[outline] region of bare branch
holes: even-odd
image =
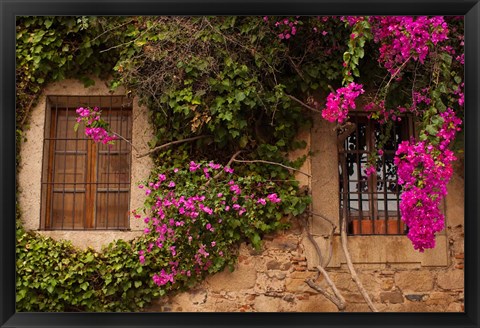
[[[299,76],[300,76],[303,81],[305,81],[305,79],[302,73],[299,69],[297,65],[296,65],[291,57],[292,56],[287,55],[287,57],[295,70]]]
[[[351,257],[349,252],[347,243],[346,224],[346,220],[342,220],[341,240],[342,247],[350,273],[360,292],[367,303],[372,312],[379,312],[371,300],[361,281],[358,276],[351,260]]]
[[[306,221],[305,226],[305,230],[308,238],[315,248],[318,256],[320,265],[316,267],[318,272],[316,277],[314,280],[310,279],[306,279],[305,282],[313,289],[317,291],[323,295],[333,303],[334,303],[341,312],[346,308],[345,300],[342,295],[336,287],[335,283],[331,280],[328,273],[324,268],[322,257],[321,250],[319,246],[313,237],[309,230],[308,221]],[[324,277],[328,285],[333,292],[333,295],[314,282],[316,280],[319,278],[320,274]],[[325,266],[327,265],[330,260],[332,252],[332,245],[333,233],[336,227],[332,221],[322,215],[318,214],[319,216],[332,224],[332,230],[330,236],[330,255]]]
[[[308,213],[309,213],[312,215],[317,216],[323,219],[331,224],[332,228],[330,232],[329,239],[329,244],[330,242],[329,249],[329,254],[327,259],[324,264],[320,263],[325,267],[327,267],[333,255],[333,236],[335,231],[337,227],[332,221],[323,215],[309,211]],[[313,241],[315,240],[311,239],[312,242],[315,242]]]
[[[132,43],[136,41],[145,34],[153,28],[156,27],[158,22],[154,22],[152,25],[143,31],[134,39],[130,41],[120,44],[116,45],[106,49],[99,51],[99,53],[107,52],[108,51],[124,46]]]
[[[226,167],[230,166],[231,164],[239,154],[243,152],[242,150],[239,150],[231,157],[229,161],[225,166]],[[206,185],[208,185],[211,180],[214,179],[218,179],[224,172],[224,170],[218,172],[213,178],[208,181],[207,181]]]
[[[313,289],[319,292],[336,305],[339,310],[342,311],[346,308],[346,303],[344,298],[340,292],[336,287],[335,283],[331,280],[327,271],[320,265],[316,267],[319,273],[321,273],[328,285],[332,290],[334,294],[333,295],[329,293],[311,279],[306,279],[306,283]]]
[[[119,134],[116,133],[111,131],[112,134],[127,142],[127,143],[131,145],[135,152],[138,154],[138,149],[133,145],[134,144]]]
[[[287,94],[286,95],[286,96],[295,101],[304,107],[315,112],[320,113],[321,113],[321,111],[307,104],[295,97],[291,95]]]
[[[384,98],[385,101],[386,96],[387,91],[388,93],[388,89],[392,81],[398,74],[409,61],[411,59],[412,55],[411,55],[401,64],[403,65],[399,66],[397,70],[391,76],[389,80],[383,89],[386,90]],[[376,99],[376,96],[375,97]]]
[[[125,22],[117,26],[115,26],[107,30],[106,30],[92,39],[90,42],[92,43],[99,38],[105,34],[110,32],[114,30],[115,29],[120,28],[132,22],[135,19],[131,19],[131,20]]]
[[[290,170],[296,171],[309,177],[313,177],[311,175],[302,171],[276,162],[272,162],[263,160],[239,160],[233,159],[233,162],[250,163],[262,163],[280,166]]]
[[[153,153],[161,149],[167,148],[173,145],[183,143],[200,139],[205,138],[210,136],[207,135],[200,135],[202,136],[198,136],[184,139],[174,141],[164,144],[163,144],[152,149],[145,153],[137,155],[137,158],[141,158]]]
[[[327,86],[330,90],[332,93],[336,93],[336,91],[331,85],[327,85]]]
[[[330,224],[335,230],[336,226],[335,223],[331,220],[325,216],[321,214],[310,211],[308,211],[309,214],[320,217],[321,218],[330,223]]]

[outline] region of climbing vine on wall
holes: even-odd
[[[20,17],[17,22],[17,138],[21,139],[23,129],[28,127],[28,113],[45,84],[68,77],[80,78],[88,85],[90,75],[111,75],[111,89],[122,86],[147,105],[155,136],[149,144],[155,166],[150,179],[143,184],[146,191],[146,211],[141,217],[150,225],[144,236],[130,243],[120,242],[111,245],[101,253],[78,251],[64,244],[26,233],[19,226],[17,256],[25,260],[17,262],[18,308],[22,310],[48,310],[105,311],[112,303],[120,310],[141,309],[150,298],[192,286],[207,274],[217,272],[235,261],[235,245],[242,241],[248,241],[258,247],[263,233],[286,227],[283,217],[302,214],[309,201],[292,176],[305,159],[289,160],[288,151],[306,146],[295,139],[299,130],[309,127],[311,115],[320,115],[340,126],[349,120],[349,110],[356,107],[356,99],[363,98],[370,117],[382,123],[382,131],[388,134],[390,124],[408,112],[416,116],[420,126],[419,140],[403,146],[397,154],[397,163],[407,171],[412,168],[416,178],[407,188],[421,188],[433,177],[419,174],[433,155],[434,181],[448,182],[453,154],[444,157],[434,155],[451,147],[463,116],[463,19],[457,17],[202,17]],[[417,212],[404,206],[401,214],[411,227],[409,236],[417,249],[432,248],[435,232],[442,228],[442,218],[437,213],[420,223]],[[180,212],[174,215],[173,226],[159,221],[159,211],[180,211],[180,197],[200,199],[203,208],[198,222]],[[200,245],[188,246],[188,239],[181,241],[167,238],[169,229],[186,229],[200,239]],[[422,148],[425,161],[409,163],[408,147]],[[234,185],[249,192],[241,196],[250,198],[224,199]],[[191,263],[175,263],[181,252],[198,255],[198,261]],[[231,225],[221,226],[219,211],[235,205],[239,206],[226,215]],[[232,179],[227,181],[215,171],[226,166],[234,168]],[[46,265],[43,275],[32,271],[32,262]],[[434,208],[443,195],[442,188],[428,204]],[[160,145],[179,140],[193,140],[157,150]],[[381,153],[381,148],[369,158],[372,170]],[[75,257],[81,257],[82,268],[70,265]],[[221,240],[214,238],[215,231],[225,232]],[[434,223],[435,229],[421,230],[422,226]],[[164,175],[173,175],[169,181],[158,181]],[[168,242],[159,241],[159,228]],[[216,254],[210,265],[206,253]],[[192,162],[200,167],[203,171],[192,170]],[[208,173],[213,182],[202,181]],[[165,207],[165,200],[177,205]],[[272,215],[274,206],[281,215]],[[201,270],[194,275],[196,264]],[[204,188],[197,190],[200,181]],[[132,304],[124,303],[132,297]]]

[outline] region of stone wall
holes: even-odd
[[[349,236],[349,246],[357,272],[376,307],[383,312],[464,312],[464,235],[464,194],[463,167],[457,163],[454,175],[448,187],[449,193],[443,206],[447,219],[447,228],[437,237],[437,247],[424,253],[415,252],[410,242],[405,236]],[[297,219],[290,230],[269,236],[265,240],[261,251],[255,252],[245,244],[241,246],[238,264],[233,272],[225,271],[208,278],[191,291],[158,300],[146,311],[230,312],[338,312],[337,307],[325,297],[309,287],[304,280],[318,276],[315,267],[319,262],[318,256],[307,236],[305,228]],[[302,180],[303,184],[311,188],[313,201],[312,210],[328,217],[338,225],[338,166],[333,125],[318,118],[314,123],[311,134],[303,136],[312,152],[311,161],[301,169],[312,173],[312,179]],[[369,308],[352,279],[344,259],[337,233],[333,238],[333,253],[327,267],[328,273],[347,302],[346,312],[370,312]],[[308,229],[321,248],[322,254],[328,254],[330,226],[320,219],[310,217]],[[326,290],[328,286],[321,276],[316,282]]]
[[[316,277],[316,270],[308,270],[302,242],[305,234],[303,227],[295,223],[293,228],[285,232],[266,237],[262,251],[256,252],[245,244],[241,245],[239,260],[233,273],[228,270],[210,277],[190,292],[181,293],[171,297],[158,300],[146,311],[226,312],[338,312],[337,307],[323,296],[307,285],[304,279]],[[377,308],[383,312],[464,312],[463,252],[457,252],[463,245],[463,227],[448,227],[451,234],[450,245],[452,260],[449,266],[442,268],[417,268],[407,265],[403,268],[399,267],[393,268],[386,264],[372,268],[360,265],[355,265],[359,276]],[[346,267],[327,269],[331,278],[347,301],[346,312],[368,312],[369,308],[359,292]],[[322,276],[316,281],[321,287],[328,288],[324,280]]]

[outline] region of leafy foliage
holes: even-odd
[[[168,285],[168,288],[176,288],[177,283],[193,285],[208,273],[218,272],[227,265],[232,269],[236,260],[237,247],[240,242],[247,241],[255,248],[260,249],[262,236],[267,233],[279,230],[288,226],[288,217],[300,214],[304,211],[309,197],[298,195],[296,181],[275,183],[257,174],[252,174],[245,176],[236,176],[233,169],[211,162],[197,162],[191,161],[188,167],[163,168],[144,185],[140,186],[147,196],[144,221],[149,225],[144,232],[155,240],[140,252],[139,260],[147,266],[160,266],[164,268],[152,278],[160,286]],[[140,218],[139,213],[134,216]]]
[[[18,311],[37,311],[58,312],[69,311],[110,312],[137,311],[149,303],[152,298],[162,295],[166,292],[154,285],[151,276],[159,268],[154,266],[144,267],[139,263],[135,255],[141,247],[143,237],[131,243],[119,240],[109,245],[102,252],[98,253],[91,249],[81,251],[75,248],[67,241],[56,241],[47,237],[43,237],[31,232],[26,232],[21,225],[17,223],[17,245],[16,250],[17,294],[16,305]]]

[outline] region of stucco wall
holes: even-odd
[[[29,128],[25,134],[26,141],[21,148],[21,161],[18,178],[19,188],[19,196],[18,200],[23,214],[22,217],[25,228],[31,230],[39,230],[40,222],[41,190],[42,159],[43,153],[44,130],[46,107],[46,96],[51,95],[98,95],[102,96],[117,95],[125,95],[124,90],[118,89],[114,93],[110,92],[104,81],[95,79],[95,84],[87,88],[80,82],[76,80],[66,80],[48,85],[44,90],[37,105],[32,110]],[[127,240],[132,239],[143,231],[143,224],[140,220],[130,219],[130,231],[37,231],[55,239],[66,239],[72,241],[73,245],[83,248],[90,247],[99,250],[104,246],[116,239],[122,239]],[[147,117],[147,109],[139,105],[134,99],[133,105],[132,144],[142,153],[148,150],[148,142],[152,136]],[[138,159],[133,152],[132,159],[130,209],[135,209],[143,205],[144,196],[137,187],[137,182],[147,178],[152,166],[152,161],[148,156]]]

